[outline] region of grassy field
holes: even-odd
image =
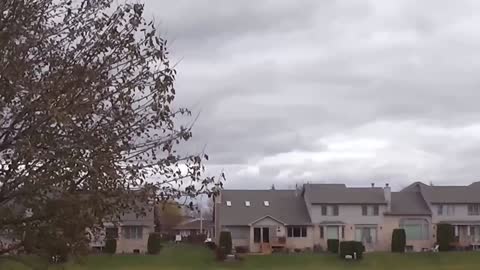
[[[90,256],[75,264],[69,264],[62,267],[52,267],[48,269],[83,270],[91,269],[100,270],[155,270],[160,269],[165,270],[188,269],[298,269],[332,270],[343,269],[372,270],[378,269],[385,270],[407,269],[412,270],[476,270],[480,269],[480,252],[450,253],[399,254],[379,253],[366,254],[365,259],[360,262],[345,262],[333,255],[304,254],[296,255],[250,256],[242,262],[232,264],[215,262],[211,251],[201,248],[180,246],[163,249],[161,255],[155,256],[132,255],[124,256]],[[0,270],[27,270],[28,268],[18,263],[2,261],[0,263]]]

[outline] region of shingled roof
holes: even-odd
[[[411,185],[405,188],[404,191],[418,191],[422,193],[426,201],[433,204],[446,203],[480,203],[480,186],[479,181],[467,186],[435,186],[427,185],[421,182],[416,182]]]
[[[384,194],[383,188],[377,187],[348,187],[343,184],[304,184],[305,194],[307,196],[309,203],[314,204],[387,204]]]
[[[311,223],[311,221],[303,198],[296,190],[222,190],[221,195],[222,203],[216,207],[219,212],[220,224],[224,226],[245,226],[268,216],[287,225],[306,225]],[[250,202],[250,206],[246,206],[245,201]],[[231,206],[227,206],[227,201],[231,202]],[[268,200],[268,207],[263,203]]]
[[[431,211],[423,198],[420,192],[413,192],[406,191],[402,192],[391,192],[391,211],[386,215],[431,215]]]

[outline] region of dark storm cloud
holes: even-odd
[[[178,61],[177,104],[188,107],[200,115],[195,127],[193,140],[182,147],[181,151],[197,151],[205,146],[211,158],[209,172],[215,173],[222,169],[226,171],[231,187],[267,187],[273,183],[286,187],[302,181],[343,181],[354,185],[389,182],[399,188],[413,179],[443,183],[466,183],[480,179],[480,161],[475,155],[480,145],[480,110],[478,104],[480,97],[480,34],[478,30],[480,3],[476,1],[314,1],[181,1],[146,0],[147,12],[153,14],[162,34],[171,41],[172,61]]]

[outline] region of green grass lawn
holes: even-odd
[[[416,253],[407,254],[375,253],[365,254],[365,259],[360,262],[343,262],[337,256],[331,255],[306,254],[294,255],[250,256],[242,262],[232,264],[215,262],[212,251],[201,248],[188,246],[166,247],[159,256],[140,255],[92,256],[84,258],[77,264],[71,263],[63,267],[52,267],[48,269],[83,270],[91,269],[106,270],[155,270],[160,269],[164,270],[189,269],[300,269],[331,270],[344,269],[373,270],[377,269],[386,270],[413,270],[417,269],[422,270],[480,270],[480,252],[448,253]],[[0,270],[23,270],[28,268],[16,263],[0,260]]]

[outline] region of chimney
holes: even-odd
[[[387,212],[391,212],[391,189],[388,183],[387,182],[384,188],[384,196],[387,203]]]

